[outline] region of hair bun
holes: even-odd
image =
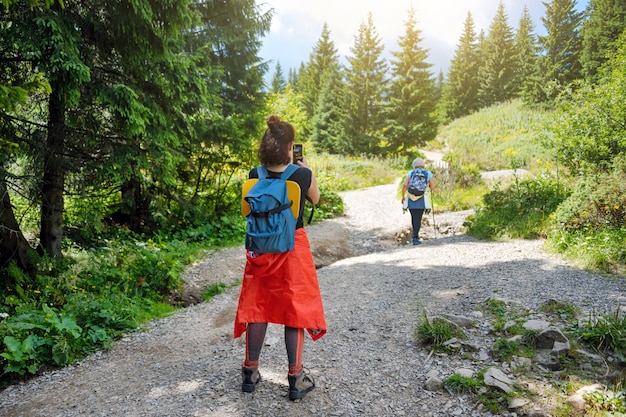
[[[273,124],[278,124],[280,121],[280,117],[277,115],[270,115],[267,119],[266,123],[267,123],[268,126],[270,126]]]

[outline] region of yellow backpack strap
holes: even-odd
[[[293,203],[291,207],[292,213],[295,219],[298,217],[300,209],[300,200],[301,190],[299,184],[290,180],[286,181],[288,195],[288,199]],[[245,199],[245,197],[252,187],[255,185],[258,180],[257,178],[253,178],[245,181],[242,188],[241,209],[242,214],[245,218],[249,215],[250,211],[250,207],[248,203]]]

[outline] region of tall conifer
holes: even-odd
[[[361,153],[372,154],[379,152],[379,143],[383,140],[384,104],[384,94],[386,90],[386,82],[387,62],[381,57],[384,47],[374,25],[371,12],[369,12],[367,20],[360,25],[354,46],[350,49],[353,55],[348,58],[347,81],[349,94],[348,111],[348,135],[351,142],[348,147],[355,154]]]
[[[330,31],[328,25],[324,22],[321,35],[309,57],[309,61],[299,73],[298,84],[298,92],[302,95],[304,108],[311,119],[315,116],[315,108],[318,102],[319,96],[323,88],[324,79],[327,73],[337,71],[339,64],[339,58],[338,53],[333,41],[330,38]]]
[[[414,151],[436,136],[437,123],[434,114],[436,95],[435,82],[429,69],[433,66],[426,61],[428,57],[428,51],[421,46],[421,32],[417,27],[414,9],[410,8],[405,26],[405,34],[399,40],[398,44],[401,50],[391,53],[396,60],[392,60],[392,74],[387,121],[388,125],[387,134],[388,152],[395,154],[407,154]]]
[[[446,118],[453,119],[470,113],[478,108],[478,61],[477,38],[473,18],[469,11],[464,24],[464,29],[452,60],[448,74],[447,81],[444,86],[443,97]]]
[[[538,38],[543,51],[540,61],[540,76],[539,85],[543,91],[544,99],[554,98],[559,89],[569,84],[573,81],[581,77],[581,67],[579,59],[581,51],[581,46],[580,30],[583,14],[576,11],[576,0],[553,0],[548,3],[543,3],[546,7],[546,12],[542,20],[547,34]]]
[[[507,16],[504,5],[501,0],[485,41],[481,46],[481,54],[484,59],[480,66],[479,73],[480,84],[479,95],[481,105],[485,106],[511,99],[516,90],[515,79],[515,52],[513,32],[507,21]]]
[[[516,55],[514,64],[515,66],[515,94],[522,92],[526,83],[537,73],[537,58],[538,48],[537,37],[534,31],[534,24],[530,15],[529,9],[525,6],[521,17],[519,23],[515,38],[515,49]]]
[[[582,25],[581,31],[582,43],[581,60],[583,76],[587,79],[593,81],[596,76],[598,69],[608,58],[608,54],[614,50],[616,41],[621,33],[626,29],[626,2],[623,0],[591,0],[588,6],[588,18]]]

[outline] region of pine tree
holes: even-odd
[[[417,29],[414,9],[410,8],[405,26],[405,34],[399,40],[398,44],[402,51],[392,52],[392,79],[390,89],[389,105],[387,119],[387,130],[388,152],[395,154],[406,154],[413,153],[428,141],[434,138],[436,134],[437,124],[434,113],[436,101],[436,91],[435,84],[430,71],[432,64],[427,63],[428,51],[421,47],[421,31]]]
[[[447,81],[444,86],[443,97],[446,118],[453,119],[470,113],[478,108],[478,53],[477,38],[472,17],[469,11],[464,24],[464,30],[461,36],[449,69]]]
[[[543,51],[539,64],[539,78],[537,86],[541,95],[537,98],[542,101],[556,97],[560,89],[568,85],[573,81],[581,77],[581,67],[579,59],[581,50],[580,30],[583,14],[575,10],[576,0],[553,0],[549,3],[543,3],[546,7],[546,14],[541,18],[548,35],[539,36],[539,42]]]
[[[299,72],[298,85],[298,92],[302,95],[304,108],[311,119],[315,116],[315,108],[318,102],[318,99],[323,87],[323,81],[327,73],[337,71],[339,64],[339,58],[338,53],[333,41],[330,38],[330,31],[326,22],[323,26],[321,35],[314,48],[304,69]]]
[[[538,50],[537,37],[534,31],[534,26],[528,9],[525,5],[519,24],[515,39],[515,49],[516,53],[515,66],[515,94],[522,93],[526,84],[537,72],[537,56]]]
[[[298,74],[296,69],[292,68],[290,68],[288,74],[287,83],[290,84],[295,87],[297,84],[298,78]]]
[[[345,148],[347,142],[345,126],[346,117],[346,86],[342,79],[342,73],[339,71],[327,73],[323,83],[323,88],[319,97],[314,118],[312,122],[312,129],[311,140],[314,144],[316,150],[323,151],[335,154],[343,154],[350,150]]]
[[[479,98],[482,105],[487,106],[507,100],[513,97],[516,89],[515,80],[515,52],[513,32],[507,21],[507,16],[504,5],[501,0],[485,41],[481,46],[481,54],[484,59],[479,70],[480,85],[479,90]]]
[[[598,68],[607,60],[608,54],[614,50],[616,42],[619,36],[626,28],[626,3],[622,0],[591,0],[588,6],[588,19],[584,21],[581,28],[582,48],[580,60],[582,65],[582,72],[586,80],[593,81],[597,74]]]
[[[384,94],[386,90],[386,82],[387,62],[381,57],[384,47],[374,25],[371,12],[369,12],[367,21],[360,25],[354,46],[350,50],[353,55],[348,57],[347,81],[349,94],[347,132],[350,142],[346,148],[353,154],[374,154],[379,152],[379,143],[383,140],[384,106]]]
[[[443,70],[440,69],[437,78],[435,85],[435,101],[438,102],[440,101],[443,95],[443,88],[445,81],[445,76]]]
[[[274,74],[272,78],[271,85],[271,93],[280,93],[284,92],[285,86],[286,84],[282,70],[282,68],[279,61],[277,61]]]

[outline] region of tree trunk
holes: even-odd
[[[132,231],[139,233],[143,233],[149,230],[150,226],[149,215],[149,209],[150,199],[144,193],[142,184],[135,175],[131,179],[122,184],[121,188],[122,196],[119,213],[124,216],[128,216],[126,223]]]
[[[64,193],[65,165],[63,159],[63,155],[65,140],[65,102],[53,92],[50,96],[49,103],[49,113],[48,130],[43,172],[40,241],[41,247],[50,257],[62,257]]]
[[[0,180],[0,267],[6,267],[11,261],[15,261],[18,267],[25,271],[30,275],[33,275],[35,271],[34,252],[23,235],[15,218],[4,176]]]

